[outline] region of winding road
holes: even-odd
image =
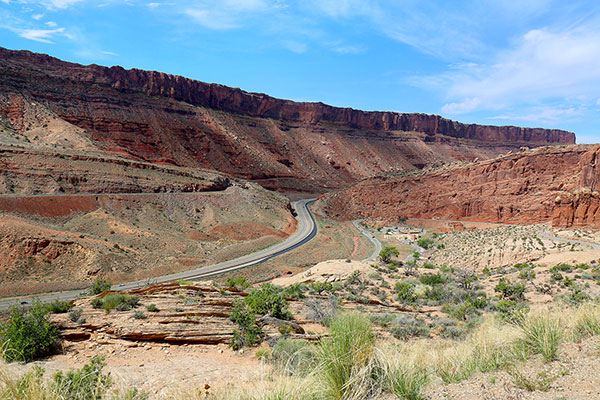
[[[279,255],[286,253],[303,245],[316,236],[317,232],[317,224],[308,206],[317,199],[302,199],[291,204],[296,213],[299,224],[297,231],[284,241],[268,248],[251,254],[210,266],[202,267],[189,271],[167,275],[149,279],[115,285],[110,289],[120,291],[143,287],[149,284],[157,284],[180,280],[193,280],[206,278],[259,264]],[[16,303],[27,305],[34,299],[38,299],[44,303],[60,300],[60,301],[71,300],[83,293],[79,290],[66,292],[44,294],[16,299],[8,299],[0,301],[0,311],[5,311]]]
[[[375,249],[371,255],[367,258],[361,261],[364,262],[372,262],[376,261],[382,249],[382,245],[380,241],[371,233],[360,226],[361,220],[354,220],[352,222],[355,227],[375,245]]]

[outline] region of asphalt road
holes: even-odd
[[[376,261],[382,249],[382,245],[380,241],[376,239],[374,235],[368,231],[364,229],[360,225],[361,220],[354,220],[352,222],[355,227],[374,244],[375,248],[372,254],[367,258],[361,261],[366,262],[372,262]]]
[[[210,266],[202,267],[189,271],[167,275],[146,280],[117,284],[110,289],[119,291],[143,287],[149,284],[156,284],[179,280],[198,280],[233,271],[259,264],[279,255],[290,251],[301,246],[312,239],[317,233],[317,224],[308,206],[317,199],[302,199],[291,204],[296,212],[299,224],[298,229],[294,234],[284,241],[263,250],[225,262]],[[56,300],[71,300],[81,295],[82,290],[65,292],[43,294],[15,299],[0,300],[0,311],[5,311],[15,304],[28,305],[36,298],[45,303],[52,302]]]

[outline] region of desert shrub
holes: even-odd
[[[147,319],[148,317],[144,312],[140,310],[136,310],[133,315],[133,318],[136,319]]]
[[[146,306],[146,310],[149,312],[158,312],[161,310],[154,304],[150,304]]]
[[[417,242],[418,246],[423,247],[421,248],[427,249],[432,246],[434,242],[432,239],[426,238],[421,238],[417,240]]]
[[[327,298],[326,302],[318,299],[308,299],[304,302],[308,310],[308,318],[314,321],[322,324],[328,326],[332,320],[336,317],[339,311],[340,305],[339,299],[336,296],[332,295]]]
[[[372,378],[371,371],[365,372],[369,367],[374,349],[375,336],[372,330],[371,324],[366,316],[358,314],[342,314],[332,321],[330,328],[330,336],[322,340],[321,344],[317,349],[317,358],[320,366],[319,370],[323,384],[326,390],[326,399],[341,399],[352,394],[357,398],[366,398],[368,393],[364,393],[368,388],[358,375],[362,373],[368,379]]]
[[[286,298],[297,299],[301,299],[305,297],[304,292],[306,292],[307,288],[306,284],[300,283],[296,283],[284,288],[282,292],[283,296]]]
[[[2,355],[7,362],[18,361],[29,362],[39,358],[53,354],[60,350],[61,346],[59,332],[58,328],[49,321],[46,316],[46,311],[43,305],[39,301],[35,301],[28,312],[15,305],[10,311],[8,319],[4,322],[0,323],[0,340],[3,350]]]
[[[424,274],[419,277],[420,283],[432,286],[445,283],[446,279],[443,275],[439,274]]]
[[[230,315],[230,319],[237,324],[239,329],[235,329],[233,339],[230,345],[235,349],[259,343],[262,339],[262,331],[256,322],[257,315],[269,315],[276,318],[283,319],[291,319],[291,314],[288,309],[288,304],[281,289],[271,284],[266,283],[259,288],[251,291],[249,295],[242,300],[236,302]]]
[[[235,288],[238,290],[244,290],[250,287],[250,283],[245,280],[247,279],[243,276],[238,276],[234,278],[227,278],[226,282],[226,286],[230,288]]]
[[[265,315],[269,314],[273,317],[281,319],[291,319],[291,314],[288,309],[289,305],[284,296],[281,289],[271,284],[267,283],[262,285],[259,289],[254,289],[248,296],[244,298],[244,301],[252,312],[259,315]]]
[[[502,320],[510,322],[512,321],[516,321],[521,318],[530,309],[526,303],[513,301],[514,300],[500,300],[498,303],[491,307],[492,310],[497,311],[498,315]]]
[[[548,313],[539,313],[521,318],[519,325],[524,335],[518,344],[522,349],[532,354],[541,354],[544,361],[548,362],[554,360],[557,355],[558,349],[564,335],[564,329],[562,323],[559,319],[553,318]]]
[[[97,295],[103,292],[111,289],[112,285],[111,283],[105,280],[99,280],[94,283],[94,284],[90,290],[90,294],[93,295]]]
[[[572,272],[573,270],[573,266],[570,265],[565,263],[560,263],[562,264],[558,264],[550,268],[550,272],[552,273],[557,272]]]
[[[396,283],[393,290],[397,293],[398,299],[403,303],[414,303],[418,298],[415,292],[415,285],[414,281],[410,280],[404,280]]]
[[[125,294],[121,293],[113,293],[107,295],[102,298],[94,298],[92,301],[92,306],[95,308],[103,308],[107,313],[114,309],[121,311],[126,311],[130,310],[138,305],[139,301],[139,297]]]
[[[249,307],[246,302],[242,300],[237,300],[234,305],[231,313],[229,317],[231,321],[238,325],[238,329],[234,329],[232,341],[229,346],[235,349],[239,349],[245,346],[249,346],[257,344],[262,340],[262,329],[257,324],[256,319],[256,315]]]
[[[529,280],[534,279],[536,275],[534,271],[533,270],[525,269],[520,271],[519,276],[520,279]]]
[[[508,282],[506,279],[502,278],[494,288],[495,292],[500,293],[502,299],[519,300],[523,300],[524,296],[525,286],[522,284],[517,282],[513,283]]]
[[[313,370],[316,365],[316,359],[315,348],[303,340],[282,338],[274,345],[270,355],[271,361],[280,369],[291,375],[297,374],[304,375]]]
[[[325,292],[332,293],[336,291],[336,287],[331,283],[319,282],[313,282],[308,285],[308,289],[311,294],[316,295],[320,295],[324,293]]]
[[[410,315],[400,314],[392,323],[392,327],[390,330],[391,334],[397,339],[405,339],[411,337],[425,337],[429,336],[430,330],[426,323],[422,320],[415,318]]]
[[[582,303],[590,300],[590,296],[577,284],[571,284],[569,293],[566,297],[567,302],[572,305],[578,305]]]
[[[72,322],[79,322],[81,318],[83,311],[82,309],[72,309],[69,313],[69,317]]]
[[[56,301],[49,303],[45,304],[44,306],[45,312],[55,314],[66,313],[72,308],[72,304],[70,302],[66,301],[62,301],[56,300]]]
[[[54,383],[55,391],[61,395],[60,398],[68,400],[100,400],[104,398],[108,390],[112,384],[110,373],[103,374],[102,371],[105,366],[104,357],[93,357],[88,364],[77,370],[72,370],[66,373],[59,371],[54,376]]]

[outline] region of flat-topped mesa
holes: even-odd
[[[426,133],[428,141],[435,141],[435,136],[440,135],[491,142],[526,142],[537,145],[550,144],[575,144],[575,133],[556,129],[526,128],[511,126],[492,126],[460,123],[435,115],[357,110],[349,108],[341,108],[319,103],[296,102],[274,98],[265,94],[253,93],[217,84],[206,83],[174,75],[159,72],[134,69],[127,70],[118,66],[108,68],[96,65],[84,66],[77,64],[65,62],[47,55],[34,53],[27,51],[17,51],[0,48],[0,70],[16,65],[27,64],[32,70],[59,78],[68,78],[75,81],[106,85],[121,91],[141,92],[149,96],[161,96],[199,106],[257,117],[312,123],[326,122],[345,125],[359,129],[404,131]]]

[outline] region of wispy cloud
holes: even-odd
[[[54,43],[49,39],[52,39],[55,35],[60,34],[64,32],[64,28],[58,28],[50,30],[42,29],[29,29],[17,30],[17,34],[23,38],[44,43]]]
[[[84,1],[82,0],[49,0],[44,2],[45,5],[50,8],[63,9],[67,8],[75,4]]]
[[[192,6],[185,9],[184,13],[193,19],[193,20],[206,28],[214,30],[229,30],[239,28],[243,26],[245,21],[254,14],[268,12],[270,9],[268,0],[212,0],[199,5]]]
[[[445,105],[441,111],[450,114],[459,114],[482,110],[490,110],[510,107],[519,104],[535,104],[541,101],[553,101],[557,99],[563,99],[574,104],[593,102],[600,90],[600,20],[595,19],[586,24],[562,31],[554,31],[549,28],[531,30],[517,40],[511,48],[499,51],[490,63],[466,65],[444,74],[447,96],[453,100]]]
[[[43,18],[44,16],[44,14],[34,14],[36,15],[32,15],[32,18],[35,20],[39,20]]]
[[[530,112],[523,114],[506,114],[489,117],[488,119],[493,120],[516,121],[520,121],[540,123],[554,123],[561,122],[582,116],[586,111],[583,109],[571,107],[564,108],[546,107],[534,107]]]

